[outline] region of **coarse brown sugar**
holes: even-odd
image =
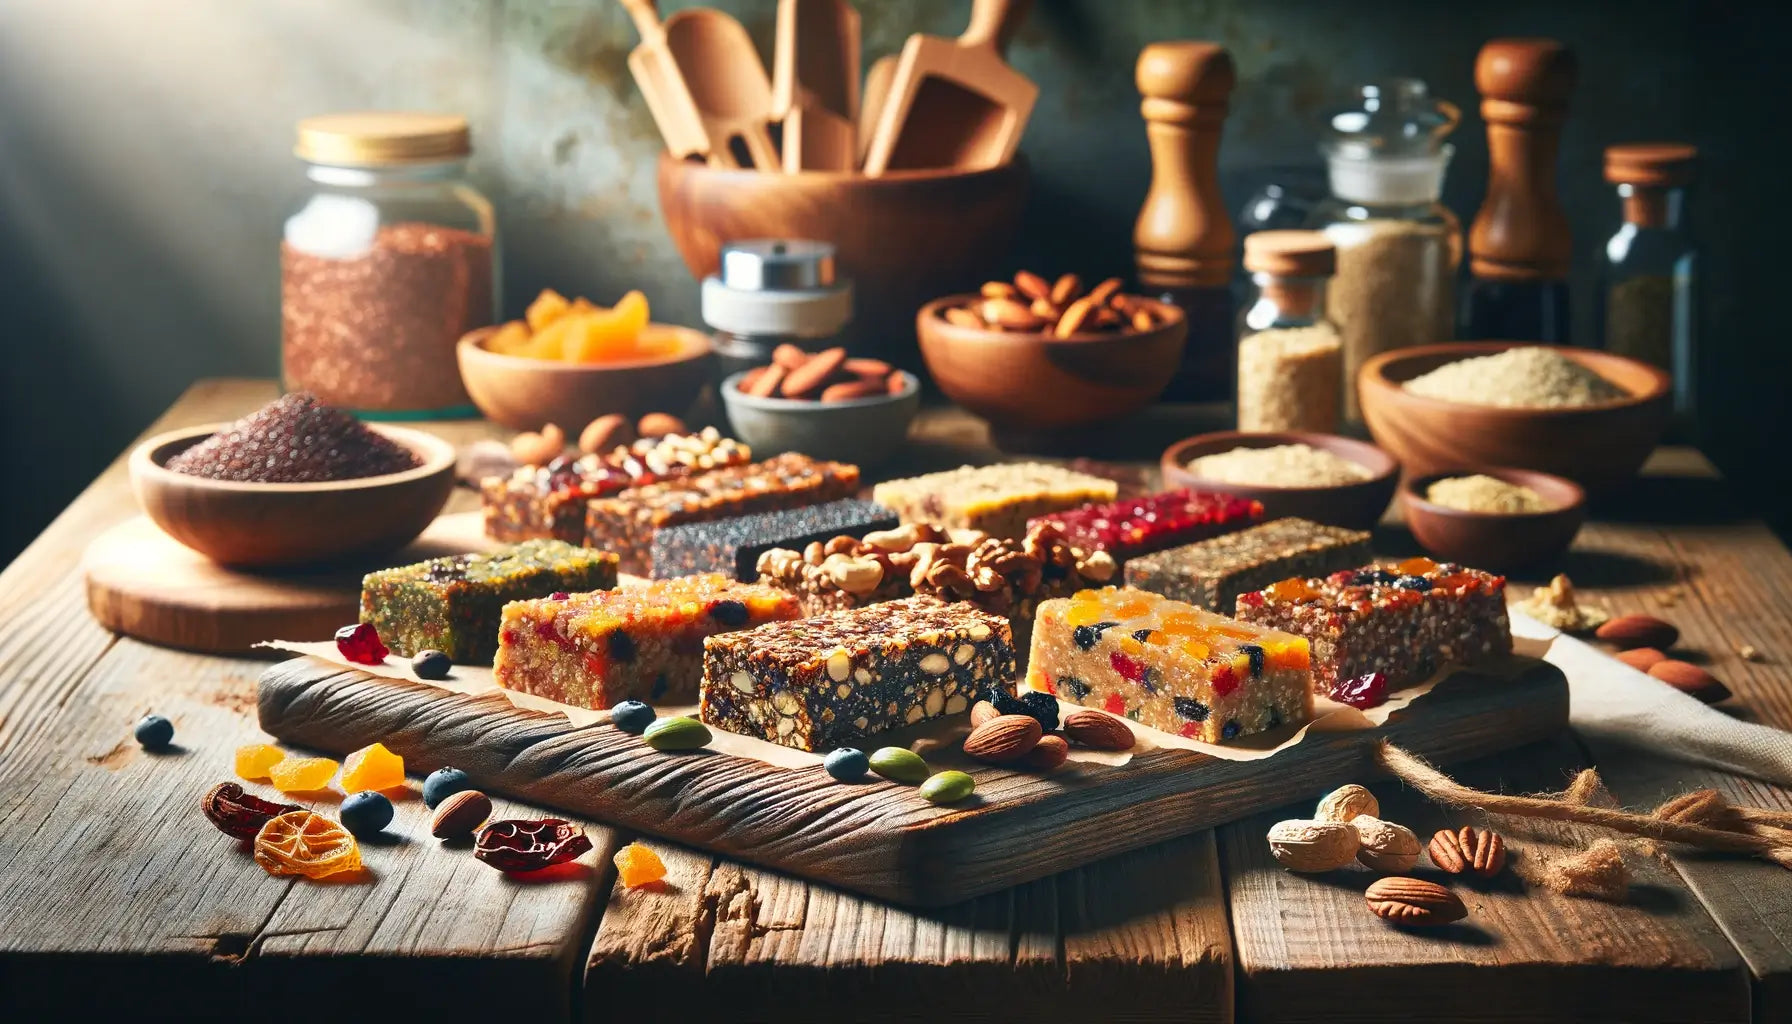
[[[1547,511],[1552,507],[1538,492],[1482,473],[1456,477],[1449,477],[1434,482],[1427,487],[1425,497],[1434,504],[1465,511],[1498,514],[1526,514]]]
[[[1626,397],[1622,389],[1586,366],[1546,346],[1522,345],[1491,355],[1453,361],[1405,382],[1404,387],[1410,393],[1464,404],[1513,408],[1546,408],[1587,406]]]
[[[1289,444],[1260,448],[1241,447],[1192,459],[1188,465],[1189,471],[1206,480],[1243,485],[1305,487],[1342,485],[1366,480],[1374,475],[1368,468],[1324,450],[1303,444]]]
[[[1293,430],[1328,432],[1337,430],[1342,386],[1341,336],[1328,322],[1304,326],[1267,329],[1240,339],[1238,355],[1238,429],[1245,431]]]
[[[372,430],[341,410],[329,407],[309,393],[287,394],[170,459],[165,467],[174,472],[220,480],[261,483],[304,483],[353,479],[403,472],[421,464],[413,451]]]

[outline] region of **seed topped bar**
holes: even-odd
[[[858,489],[859,469],[852,465],[815,460],[801,454],[787,453],[762,462],[719,469],[707,473],[629,489],[611,497],[592,499],[586,507],[586,543],[618,552],[621,570],[644,575],[651,571],[651,549],[657,531],[668,526],[799,507],[846,498]]]
[[[913,597],[708,638],[704,644],[700,720],[714,726],[802,750],[819,751],[853,743],[873,734],[937,716],[965,712],[975,700],[996,689],[1010,691],[1016,679],[1016,659],[1008,622],[964,604],[945,604],[931,598]]]
[[[1249,526],[1261,519],[1264,510],[1260,502],[1221,493],[1182,489],[1121,500],[1107,504],[1089,505],[1036,518],[1029,522],[1029,527],[1046,521],[1057,526],[1071,543],[1087,551],[1105,551],[1120,563],[1152,552],[1209,538]]]
[[[764,552],[780,548],[801,549],[812,542],[824,542],[837,537],[849,539],[898,526],[895,512],[871,501],[845,499],[823,504],[705,522],[665,527],[654,534],[651,558],[654,576],[667,577],[702,572],[723,572],[748,581],[758,578],[757,563]]]
[[[616,555],[552,540],[531,540],[494,553],[451,556],[371,573],[363,579],[360,621],[373,624],[383,642],[396,653],[407,657],[427,648],[441,650],[458,664],[489,663],[498,647],[500,613],[506,602],[567,592],[614,587],[618,578]]]
[[[1032,644],[1027,681],[1029,687],[1161,730],[1208,742],[1220,742],[1286,725],[1303,723],[1311,717],[1313,680],[1307,641],[1299,636],[1242,623],[1155,594],[1111,587],[1041,604]]]
[[[1470,664],[1511,651],[1511,636],[1504,595],[1505,577],[1416,557],[1391,566],[1372,565],[1319,578],[1290,578],[1237,597],[1237,616],[1242,620],[1299,634],[1311,640],[1315,678],[1323,692],[1333,692],[1337,685],[1375,672],[1384,674],[1390,690],[1422,681],[1447,664]]]
[[[905,523],[931,523],[942,527],[972,529],[998,537],[1023,538],[1028,519],[1094,502],[1114,502],[1118,487],[1113,481],[1042,463],[1009,463],[977,467],[972,466],[877,484],[872,498],[896,511]]]
[[[494,673],[499,686],[580,707],[602,710],[626,699],[687,704],[696,698],[704,638],[717,633],[748,628],[775,620],[796,618],[800,613],[795,600],[769,588],[735,582],[719,574],[704,574],[632,587],[512,603],[504,608]]]
[[[1370,559],[1369,532],[1349,530],[1290,517],[1127,561],[1125,568],[1126,584],[1222,613],[1232,612],[1238,595],[1293,576],[1315,576],[1363,564]]]

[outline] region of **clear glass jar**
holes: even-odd
[[[1686,197],[1697,155],[1694,146],[1662,143],[1613,146],[1606,150],[1605,174],[1622,200],[1623,223],[1603,248],[1598,334],[1607,350],[1650,363],[1673,374],[1676,415],[1684,423],[1692,417],[1695,377],[1698,254],[1685,220]]]
[[[474,414],[458,370],[455,345],[466,332],[491,324],[498,306],[498,252],[492,204],[465,180],[470,141],[464,118],[444,115],[366,113],[320,116],[299,122],[297,153],[312,187],[302,207],[286,220],[282,245],[282,378],[287,389],[311,391],[326,403],[375,418],[415,418]]]
[[[1352,424],[1360,421],[1354,384],[1359,367],[1370,357],[1385,350],[1451,340],[1456,316],[1454,281],[1461,258],[1462,232],[1459,220],[1440,201],[1443,178],[1454,149],[1442,141],[1460,119],[1455,106],[1431,98],[1423,81],[1404,79],[1360,88],[1357,103],[1331,115],[1328,138],[1320,147],[1327,161],[1330,196],[1315,206],[1306,226],[1323,232],[1336,246],[1336,272],[1330,290],[1330,312],[1343,337],[1344,416]]]
[[[1261,231],[1245,237],[1244,265],[1252,280],[1237,326],[1237,426],[1240,431],[1303,431],[1334,432],[1338,429],[1342,391],[1342,340],[1338,327],[1327,317],[1326,300],[1327,284],[1335,268],[1336,248],[1322,233],[1311,231]]]

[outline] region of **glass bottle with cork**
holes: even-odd
[[[1336,325],[1326,317],[1326,287],[1337,266],[1335,245],[1321,232],[1307,230],[1271,230],[1247,235],[1244,244],[1244,265],[1253,283],[1238,322],[1237,422],[1240,431],[1303,431],[1334,432],[1338,429],[1342,391],[1342,338]]]
[[[1697,252],[1685,222],[1687,191],[1694,174],[1698,151],[1691,145],[1672,143],[1639,143],[1609,146],[1605,151],[1604,178],[1615,186],[1622,203],[1623,224],[1604,246],[1601,270],[1602,303],[1599,310],[1600,336],[1607,350],[1647,362],[1673,374],[1675,414],[1683,430],[1691,424],[1696,372]]]
[[[474,413],[461,381],[455,348],[463,334],[492,323],[498,304],[498,251],[492,206],[466,179],[471,140],[466,120],[460,116],[406,113],[355,113],[310,117],[298,123],[296,155],[304,162],[310,189],[303,206],[285,221],[282,245],[282,378],[287,389],[311,391],[326,403],[374,418],[423,418]]]

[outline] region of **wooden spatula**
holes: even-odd
[[[794,107],[783,120],[781,141],[783,167],[786,172],[794,173],[802,170],[851,171],[857,167],[856,127],[852,121],[822,107],[810,103]]]
[[[900,59],[900,54],[891,54],[879,58],[873,62],[865,76],[857,120],[859,136],[859,156],[862,163],[874,137],[878,118]],[[1006,20],[998,34],[996,42],[997,52],[1005,58],[1012,36],[1024,19],[1025,9],[1031,0],[1023,0],[1019,10]]]
[[[958,40],[915,34],[905,44],[882,107],[863,169],[867,176],[879,176],[887,170],[948,167],[970,170],[1003,165],[1012,158],[1037,96],[1037,85],[1007,65],[998,48],[998,39],[1011,32],[1030,6],[1029,0],[974,0],[970,26]]]
[[[664,22],[666,47],[684,78],[709,142],[709,161],[720,166],[777,170],[781,163],[769,131],[771,87],[764,65],[748,34],[736,19],[715,9],[693,8],[676,12]]]
[[[665,34],[654,0],[620,0],[636,25],[642,41],[629,55],[627,63],[672,156],[682,159],[695,155],[708,157],[709,140],[692,96],[675,60],[666,47]]]

